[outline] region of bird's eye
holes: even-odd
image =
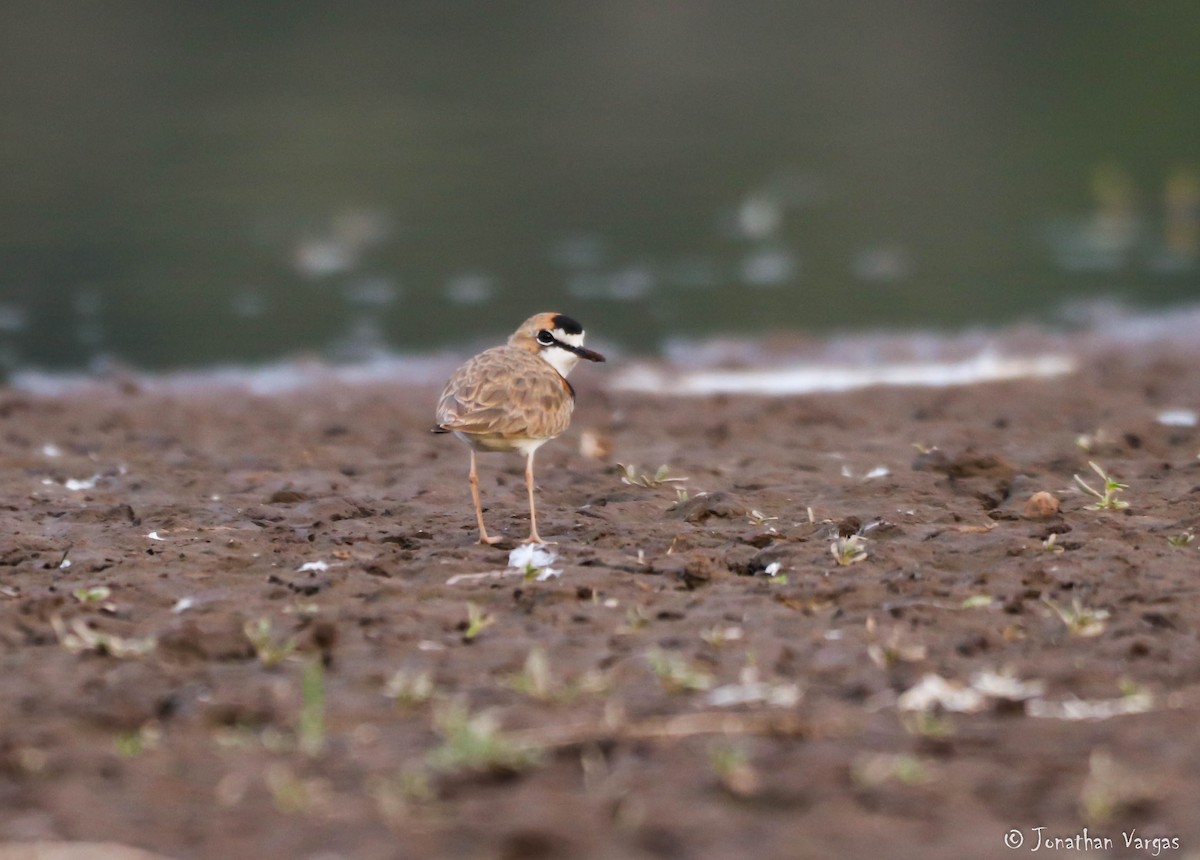
[[[538,343],[547,346],[555,343],[555,339],[552,333],[547,330],[542,330],[537,333],[536,339]]]

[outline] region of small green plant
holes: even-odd
[[[447,773],[517,773],[537,765],[541,759],[541,750],[515,742],[500,730],[497,721],[489,711],[472,715],[461,702],[448,702],[434,713],[433,727],[443,740],[442,744],[428,754],[427,762],[432,769]]]
[[[1096,453],[1102,449],[1112,448],[1113,444],[1113,440],[1108,431],[1102,428],[1098,428],[1094,433],[1083,433],[1076,437],[1075,443],[1078,448],[1086,453]]]
[[[285,814],[301,814],[313,812],[327,807],[329,803],[329,786],[325,780],[318,778],[304,779],[294,772],[288,765],[281,762],[273,762],[264,770],[264,778],[277,810]]]
[[[161,740],[162,734],[158,727],[151,723],[148,723],[135,730],[119,734],[115,739],[115,746],[118,754],[125,758],[135,758],[143,752],[156,748]]]
[[[927,738],[936,739],[946,738],[955,734],[955,724],[949,715],[937,713],[931,710],[905,711],[900,715],[902,727],[911,735]]]
[[[617,463],[621,482],[629,485],[650,488],[661,486],[665,484],[686,482],[689,478],[669,476],[669,467],[665,464],[660,466],[653,475],[639,472],[636,466]]]
[[[973,595],[964,599],[961,604],[961,609],[970,609],[987,607],[993,604],[995,600],[991,595],[983,594]]]
[[[704,691],[713,687],[714,679],[710,674],[691,664],[679,654],[654,648],[645,655],[651,670],[668,693],[676,693]]]
[[[927,782],[930,777],[926,764],[918,757],[907,754],[893,754],[878,753],[864,755],[854,761],[851,767],[851,776],[855,783],[864,787],[874,787],[894,780],[906,785],[917,785]]]
[[[549,662],[544,650],[539,647],[532,647],[528,654],[521,672],[510,677],[507,682],[511,688],[538,701],[549,701],[557,695],[557,686],[551,674]]]
[[[619,628],[616,632],[620,634],[627,634],[644,628],[650,623],[651,619],[645,608],[640,605],[635,605],[627,609],[625,616],[625,624]]]
[[[1161,790],[1156,782],[1146,778],[1142,773],[1132,770],[1116,762],[1110,754],[1103,750],[1093,750],[1089,758],[1089,769],[1080,790],[1079,811],[1084,822],[1094,826],[1106,824],[1116,818],[1148,807],[1161,800]]]
[[[515,691],[541,702],[564,702],[571,701],[582,695],[607,693],[611,686],[611,679],[603,672],[592,670],[586,672],[571,682],[560,681],[554,677],[545,651],[539,647],[534,647],[530,651],[521,671],[506,679],[507,685]]]
[[[1184,548],[1192,544],[1195,540],[1194,530],[1190,528],[1178,534],[1168,536],[1167,541],[1170,546],[1178,548]]]
[[[1057,615],[1067,628],[1071,635],[1086,638],[1098,636],[1104,631],[1106,621],[1111,614],[1105,609],[1091,609],[1083,606],[1078,598],[1074,599],[1071,607],[1065,608],[1044,595],[1041,600]]]
[[[82,604],[89,604],[102,603],[111,597],[111,589],[106,586],[93,586],[91,587],[83,587],[75,589],[72,593],[73,597]]]
[[[716,742],[709,749],[710,765],[722,788],[734,797],[750,797],[759,793],[762,788],[762,778],[752,764],[748,753],[744,745],[730,742]]]
[[[1103,481],[1103,492],[1097,490],[1092,487],[1079,475],[1075,475],[1074,479],[1081,488],[1098,500],[1094,503],[1086,507],[1090,510],[1117,510],[1129,507],[1129,503],[1119,498],[1119,494],[1128,488],[1128,485],[1120,482],[1108,474],[1094,461],[1089,461],[1089,465]]]
[[[1059,554],[1063,552],[1064,548],[1058,544],[1058,533],[1051,533],[1046,539],[1042,541],[1041,547],[1043,552],[1054,554]]]
[[[140,657],[152,652],[156,647],[156,640],[151,637],[142,639],[121,637],[93,629],[82,619],[73,619],[68,626],[59,616],[52,616],[51,624],[62,647],[70,653],[75,654],[90,652],[111,656],[120,659]]]
[[[384,685],[383,694],[388,698],[395,700],[398,705],[408,708],[415,707],[426,703],[433,699],[436,694],[435,686],[430,673],[426,671],[416,672],[401,670],[395,673]]]
[[[749,523],[757,527],[763,526],[769,522],[778,521],[779,517],[772,517],[768,516],[756,509],[752,509],[747,516]]]
[[[483,630],[495,623],[495,617],[485,613],[483,609],[473,602],[468,601],[466,605],[467,611],[467,618],[462,637],[464,642],[472,642],[481,634]]]
[[[314,659],[306,664],[303,672],[301,689],[302,701],[297,732],[298,746],[301,752],[310,757],[318,757],[325,747],[325,709],[324,670],[320,659]]]
[[[302,616],[317,616],[320,612],[320,605],[314,602],[304,602],[298,601],[293,604],[283,609],[284,614]]]
[[[869,556],[865,547],[866,539],[856,534],[846,537],[837,537],[830,546],[831,553],[839,566],[848,566],[864,560]]]
[[[719,647],[729,642],[738,641],[744,638],[744,632],[741,627],[733,626],[715,626],[700,632],[700,639],[712,647]]]
[[[124,758],[135,758],[142,752],[143,748],[142,740],[139,732],[134,731],[117,735],[114,742],[118,755]]]
[[[244,633],[254,649],[256,657],[264,667],[274,667],[293,656],[298,645],[295,636],[277,640],[273,633],[273,624],[269,617],[261,617],[253,621],[246,622],[243,628]]]
[[[873,616],[868,618],[866,630],[870,642],[867,647],[868,656],[879,668],[889,668],[905,662],[912,663],[924,661],[927,656],[927,648],[924,644],[904,641],[901,627],[894,627],[885,641],[878,638]]]
[[[415,811],[434,802],[438,796],[425,768],[408,766],[395,776],[369,776],[365,784],[366,794],[373,802],[380,817],[391,826],[399,828],[411,825],[411,818]]]

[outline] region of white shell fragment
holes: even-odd
[[[1162,425],[1166,426],[1185,427],[1196,427],[1198,422],[1198,416],[1196,410],[1186,409],[1167,409],[1159,413],[1157,417],[1157,422]]]
[[[948,680],[936,674],[927,674],[914,686],[901,695],[897,701],[897,707],[903,711],[929,712],[937,708],[952,712],[973,713],[982,710],[987,702],[987,697],[979,691]]]
[[[546,546],[541,544],[524,544],[513,549],[509,556],[509,567],[521,571],[529,573],[535,570],[539,571],[535,578],[536,581],[541,582],[560,577],[562,573],[562,569],[554,569],[549,566],[557,559],[557,554]]]

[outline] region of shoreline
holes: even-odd
[[[844,332],[825,337],[771,332],[758,339],[718,336],[698,340],[679,338],[665,344],[658,356],[629,355],[598,337],[596,347],[611,357],[612,368],[602,375],[603,383],[616,389],[669,395],[682,387],[697,393],[749,393],[790,395],[878,386],[971,384],[1013,378],[1066,375],[1084,363],[1139,351],[1143,356],[1200,350],[1194,333],[1200,330],[1200,305],[1142,314],[1113,305],[1095,302],[1079,313],[1079,325],[1073,329],[1025,324],[996,328],[974,327],[958,331]],[[144,371],[118,364],[95,372],[19,368],[10,372],[7,388],[33,395],[58,396],[121,385],[155,393],[239,389],[266,396],[326,385],[361,386],[379,384],[439,385],[473,351],[444,349],[424,354],[380,352],[364,362],[339,363],[308,355],[257,364]]]

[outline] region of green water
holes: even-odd
[[[353,359],[376,348],[409,352],[496,338],[535,310],[562,310],[584,321],[592,337],[648,353],[670,338],[781,329],[819,333],[867,328],[946,327],[1055,317],[1070,301],[1107,296],[1145,307],[1194,302],[1200,282],[1200,4],[1090,0],[769,3],[546,0],[517,3],[102,3],[9,1],[0,8],[0,365],[79,368],[102,356],[149,368],[259,361],[306,353]]]

